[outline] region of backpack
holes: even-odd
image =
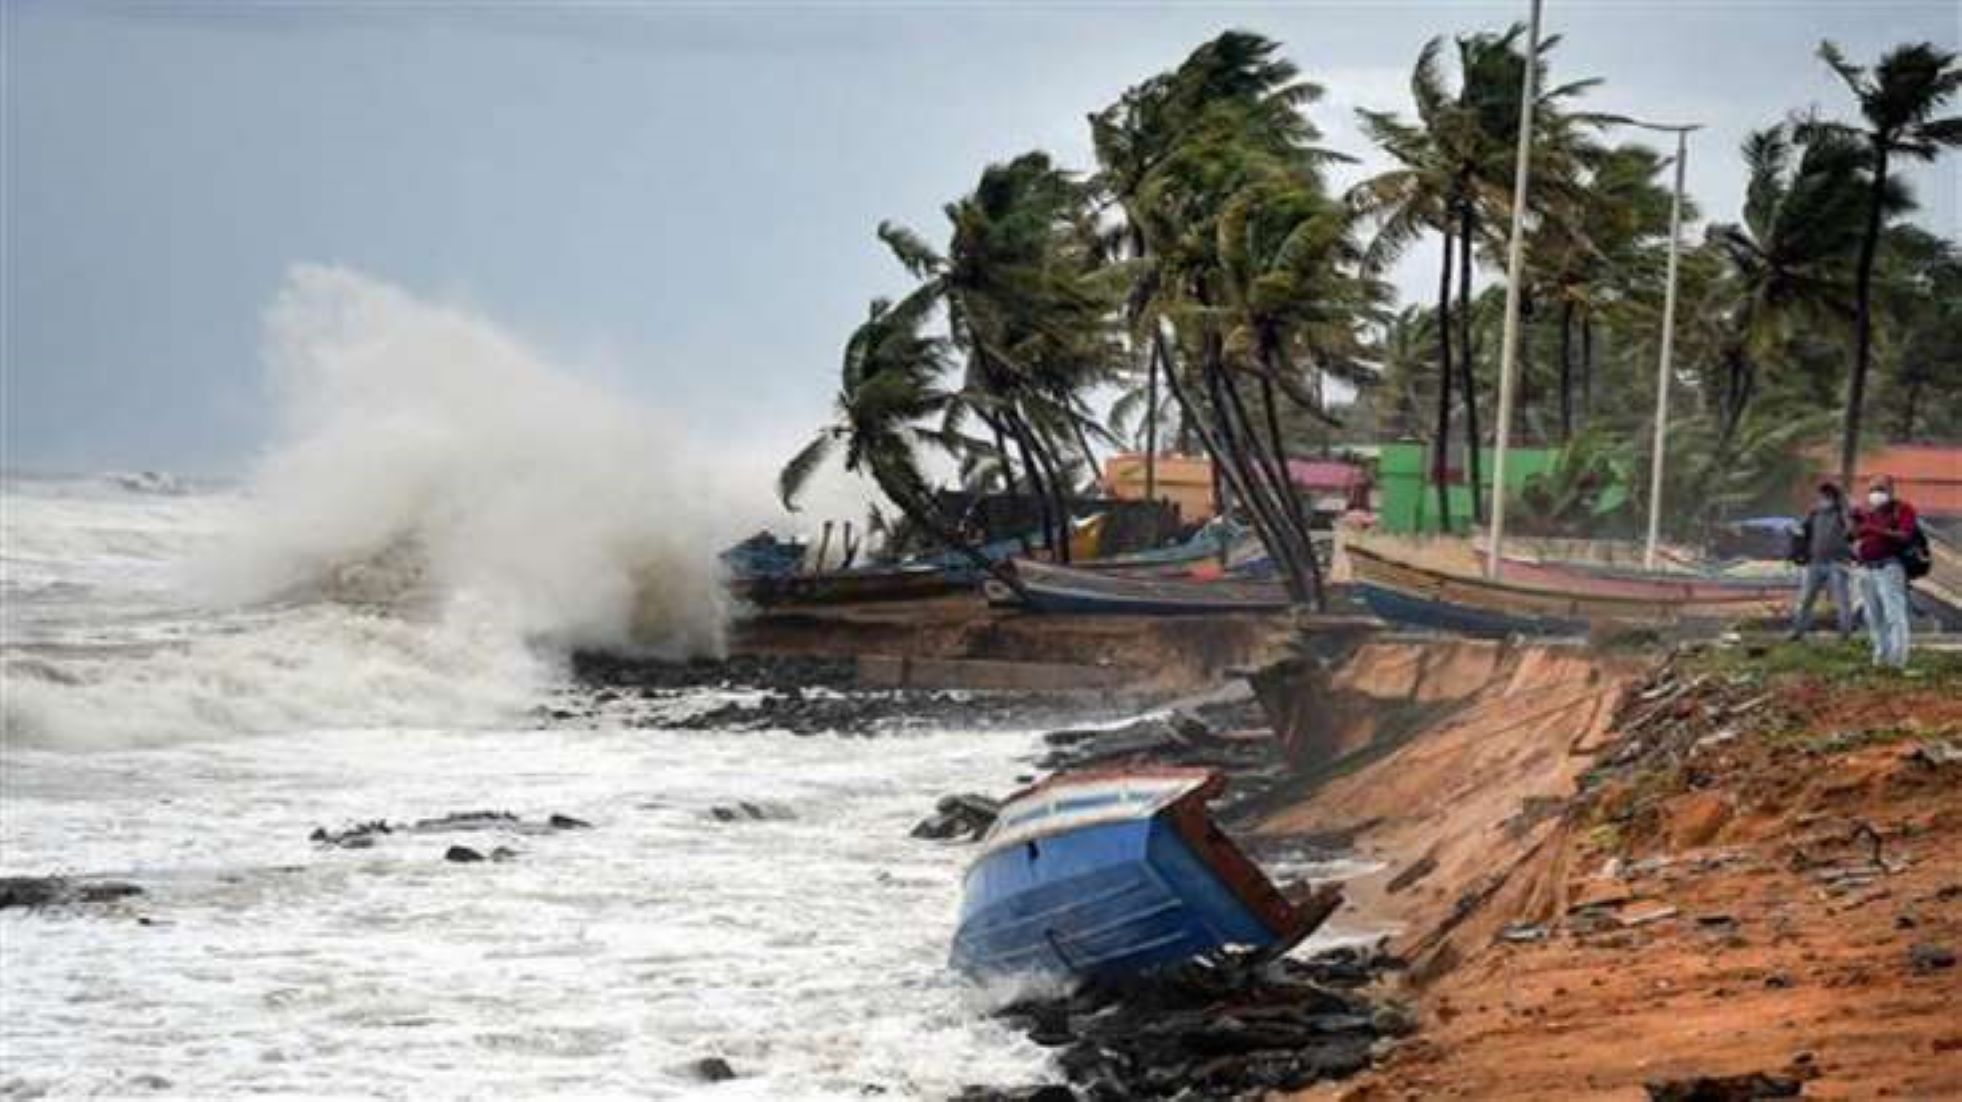
[[[1900,558],[1906,578],[1910,581],[1924,577],[1932,570],[1932,553],[1928,537],[1922,525],[1917,522],[1914,526],[1906,546],[1901,553]]]

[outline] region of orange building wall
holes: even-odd
[[[1205,457],[1162,455],[1157,457],[1155,475],[1157,497],[1178,505],[1181,521],[1185,523],[1204,522],[1215,514],[1211,462]],[[1133,453],[1113,455],[1106,460],[1103,479],[1106,491],[1115,499],[1130,501],[1145,501],[1145,455]]]

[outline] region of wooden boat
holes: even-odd
[[[1191,959],[1235,952],[1269,958],[1285,952],[1317,928],[1340,903],[1340,891],[1328,885],[1298,904],[1289,900],[1212,822],[1204,805],[1225,788],[1224,776],[1201,768],[1093,772],[1061,775],[1009,797],[965,877],[963,905],[950,959],[956,968],[973,976],[1046,975],[1105,980],[1120,979]]]
[[[1532,586],[1509,580],[1496,581],[1398,561],[1363,545],[1346,550],[1358,592],[1376,615],[1397,623],[1482,635],[1581,633],[1596,624],[1667,625],[1761,619],[1782,616],[1789,603],[1789,589],[1780,586],[1775,596],[1750,589],[1709,596],[1687,597],[1638,596],[1587,591],[1578,587]]]
[[[1012,565],[1025,590],[1018,603],[1040,612],[1169,615],[1276,611],[1292,604],[1284,587],[1275,581],[1198,581],[1175,578],[1136,577],[1088,571],[1017,559]],[[991,602],[1016,602],[1013,593],[997,582],[986,586]]]
[[[733,594],[756,605],[832,604],[908,600],[941,596],[972,585],[937,565],[921,564],[735,578],[729,583]]]
[[[1594,594],[1669,601],[1686,600],[1718,600],[1743,596],[1789,601],[1797,584],[1794,576],[1731,577],[1673,572],[1648,572],[1622,567],[1505,557],[1500,580],[1537,589],[1574,590]],[[1480,564],[1488,560],[1488,553],[1479,551]]]

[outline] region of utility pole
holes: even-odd
[[[1669,395],[1673,364],[1673,348],[1680,248],[1680,224],[1684,190],[1688,133],[1701,128],[1696,124],[1671,126],[1641,122],[1630,122],[1635,126],[1661,132],[1673,132],[1677,138],[1663,322],[1657,378],[1656,406],[1652,448],[1648,522],[1644,556],[1644,569],[1655,570],[1659,537],[1667,432]]]
[[[1530,171],[1530,152],[1537,87],[1537,76],[1542,0],[1532,0],[1523,76],[1508,257],[1508,277],[1503,330],[1499,396],[1493,470],[1491,527],[1486,570],[1487,578],[1498,578],[1501,566],[1506,502],[1505,468],[1513,410],[1523,262],[1524,227]]]

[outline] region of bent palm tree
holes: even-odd
[[[1869,160],[1869,199],[1855,276],[1855,359],[1848,387],[1842,429],[1840,471],[1843,482],[1851,483],[1857,463],[1863,403],[1872,356],[1872,306],[1873,274],[1886,211],[1891,161],[1895,156],[1930,162],[1945,149],[1962,145],[1962,116],[1935,117],[1962,89],[1962,69],[1957,66],[1957,55],[1926,42],[1901,46],[1887,53],[1871,71],[1848,62],[1836,45],[1829,41],[1820,44],[1818,55],[1844,81],[1855,96],[1865,125],[1865,130],[1815,122],[1807,124],[1813,130],[1826,128],[1858,134],[1866,143]]]
[[[938,382],[948,366],[946,341],[923,332],[935,306],[935,296],[923,289],[894,304],[882,298],[871,303],[868,319],[847,340],[841,371],[841,387],[835,401],[836,418],[785,464],[778,478],[778,492],[785,507],[791,509],[813,475],[841,446],[845,470],[868,476],[908,521],[1019,591],[1021,583],[1007,570],[986,558],[941,514],[921,465],[921,448],[948,446],[946,435],[922,424],[945,411],[953,398]]]

